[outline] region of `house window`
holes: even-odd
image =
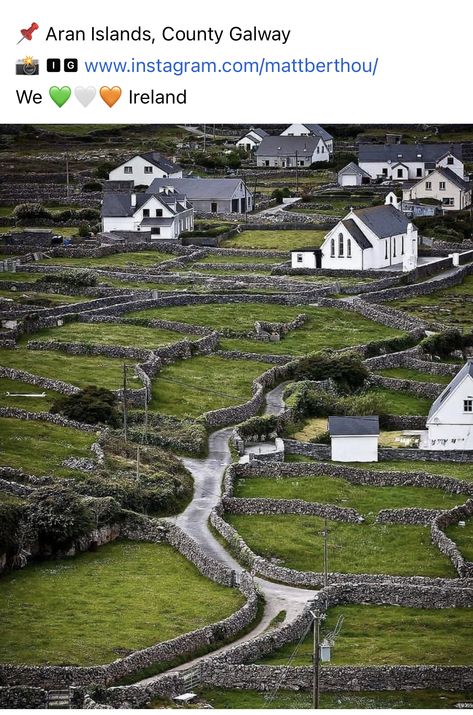
[[[352,257],[351,246],[351,240],[349,237],[347,240],[347,258],[351,258]]]
[[[131,166],[125,166],[124,169],[124,173],[127,174],[132,174],[133,172],[133,167]]]
[[[268,160],[264,160],[264,166],[265,166],[269,167],[270,165],[270,161]]]
[[[331,252],[330,254],[333,259],[335,256],[335,240],[336,239],[332,238],[330,244],[331,248]]]
[[[447,160],[447,165],[453,165],[454,163],[454,158],[452,157],[448,157]]]
[[[144,173],[147,174],[152,174],[153,172],[153,167],[151,166],[145,166],[144,169]]]
[[[402,178],[403,174],[403,172],[402,168],[398,168],[400,169],[397,169],[397,176],[398,178]]]
[[[154,235],[160,235],[160,231],[161,231],[160,227],[152,227],[151,230],[151,234]]]
[[[342,233],[339,233],[338,238],[338,253],[339,257],[344,257],[344,238]]]
[[[156,217],[162,217],[163,215],[163,209],[156,209],[156,213],[155,211]]]
[[[298,263],[302,263],[303,261],[303,255],[300,253],[298,253],[296,257],[297,264]]]
[[[385,260],[389,259],[388,258],[388,242],[386,239],[385,248]]]
[[[405,250],[404,239],[404,235],[402,235],[401,240],[401,255],[404,255]]]
[[[442,205],[447,206],[454,206],[454,199],[452,198],[443,198],[442,201]]]
[[[469,398],[464,400],[464,412],[467,413],[473,413],[473,399]]]
[[[383,168],[382,171],[382,175],[386,177],[387,177],[388,173],[388,169],[387,168]]]
[[[393,242],[393,257],[396,257],[396,237],[394,237]]]
[[[422,177],[422,168],[417,168],[416,171],[416,176],[418,177]]]
[[[211,213],[217,213],[217,204],[216,202],[212,202],[211,205]]]
[[[150,210],[148,209],[143,209],[143,217],[149,217],[150,215]]]
[[[427,181],[425,184],[425,189],[431,191],[432,189],[432,183],[431,181]]]
[[[446,190],[446,183],[445,181],[441,181],[440,183],[439,181],[439,190],[444,191],[442,190]]]

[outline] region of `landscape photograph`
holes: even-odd
[[[444,709],[473,708],[473,125],[290,124],[283,124],[0,124],[0,708],[31,709]]]

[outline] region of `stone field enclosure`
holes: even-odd
[[[455,267],[440,237],[429,250],[440,266],[402,272],[297,271],[290,268],[290,250],[321,246],[327,231],[350,204],[350,197],[337,196],[336,173],[350,158],[349,140],[329,167],[292,172],[256,171],[243,159],[243,169],[257,188],[257,209],[246,216],[199,216],[195,240],[115,243],[103,237],[78,238],[74,219],[57,220],[58,212],[100,209],[100,190],[81,191],[82,184],[102,182],[105,168],[137,149],[179,153],[186,168],[202,159],[185,129],[157,125],[147,136],[142,127],[38,128],[38,143],[28,134],[0,133],[0,163],[6,175],[0,190],[0,242],[0,422],[0,707],[46,707],[51,690],[68,690],[71,707],[170,707],[174,696],[192,689],[199,703],[219,708],[311,708],[313,608],[323,613],[322,638],[342,624],[332,648],[332,661],[321,665],[321,708],[445,708],[473,699],[473,463],[467,450],[428,451],[406,442],[403,433],[424,430],[431,405],[473,353],[473,254]],[[327,416],[380,415],[379,462],[332,462],[327,427]],[[39,228],[72,237],[70,247],[14,243],[16,233],[35,226],[14,225],[15,206],[29,199],[50,212]],[[285,187],[306,197],[286,220],[262,213],[275,206],[272,191]],[[32,159],[38,186],[29,194],[12,159],[19,153]],[[76,148],[70,162],[72,189],[66,198],[60,154],[68,144]],[[371,206],[382,193],[356,188],[353,206]],[[224,126],[210,144],[213,158],[232,135]]]

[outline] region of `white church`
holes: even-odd
[[[420,445],[420,449],[439,450],[473,450],[473,360],[470,358],[432,405],[427,418],[427,431],[422,433]]]

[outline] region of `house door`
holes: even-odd
[[[239,203],[238,199],[232,199],[232,211],[233,213],[237,213],[239,209]]]
[[[217,202],[212,202],[211,205],[211,213],[217,213]]]
[[[322,253],[321,249],[315,249],[314,254],[315,252],[315,265],[316,269],[318,269],[322,267]]]

